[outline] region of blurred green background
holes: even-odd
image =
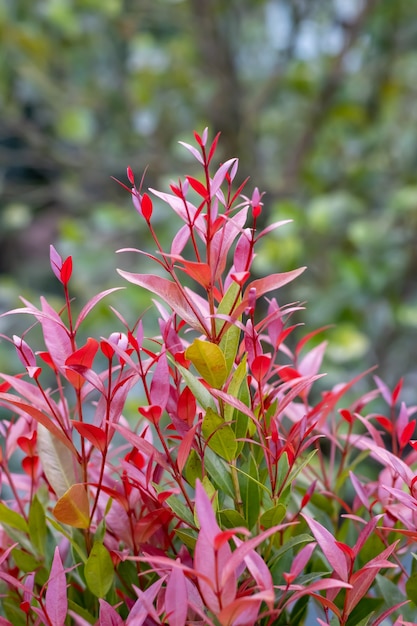
[[[148,164],[146,185],[167,188],[169,180],[193,171],[195,166],[177,140],[191,141],[192,129],[222,131],[220,158],[240,157],[241,177],[250,175],[249,194],[255,185],[265,191],[265,220],[292,218],[293,223],[264,240],[255,264],[260,275],[307,265],[310,269],[281,296],[282,301],[306,301],[307,310],[302,317],[308,329],[328,324],[336,325],[326,333],[329,349],[325,367],[334,382],[378,363],[380,376],[390,384],[406,373],[406,388],[410,399],[417,385],[416,345],[417,327],[417,4],[406,0],[3,0],[0,5],[0,312],[16,306],[19,293],[37,301],[39,293],[59,294],[48,265],[49,243],[54,243],[62,255],[75,255],[75,289],[82,303],[101,288],[122,284],[114,270],[128,265],[114,254],[114,250],[127,244],[154,250],[126,193],[110,177],[124,179],[128,164],[139,176]],[[150,298],[131,287],[110,300],[133,322]],[[169,242],[177,227],[159,208],[155,217],[163,240]],[[95,319],[100,335],[118,325],[102,305]],[[0,319],[0,333],[15,332],[16,318]],[[9,366],[3,343],[0,347],[0,367]]]

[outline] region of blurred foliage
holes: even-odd
[[[249,190],[254,184],[267,191],[265,221],[292,218],[293,223],[270,236],[257,260],[259,274],[308,265],[309,271],[282,295],[282,299],[307,301],[307,311],[303,317],[309,327],[335,324],[326,334],[329,341],[328,367],[334,380],[378,362],[380,375],[391,384],[405,373],[410,394],[417,385],[415,350],[417,334],[417,136],[414,131],[417,121],[417,9],[409,0],[138,0],[4,0],[0,5],[0,192],[0,309],[16,306],[18,294],[31,295],[56,289],[48,268],[48,243],[55,243],[62,255],[74,254],[78,295],[83,302],[98,289],[120,283],[114,271],[120,262],[113,250],[126,245],[152,246],[126,194],[109,176],[125,180],[125,166],[130,164],[139,177],[147,164],[146,185],[162,187],[194,166],[177,142],[208,125],[212,132],[222,131],[221,147],[226,157],[240,156],[242,178],[250,173]],[[133,321],[149,300],[131,289],[111,301]],[[167,242],[173,235],[176,226],[155,213]],[[100,321],[104,332],[114,321],[103,306]],[[16,319],[2,318],[0,332],[8,332]]]

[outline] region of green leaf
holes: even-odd
[[[202,424],[202,431],[203,435],[207,441],[207,445],[216,453],[227,461],[231,461],[236,457],[237,447],[235,435],[232,428],[214,411],[210,408],[208,408]]]
[[[401,591],[397,584],[396,584],[381,574],[377,574],[376,579],[375,578],[379,593],[384,600],[384,607],[389,608],[406,600],[406,598]],[[403,616],[404,621],[412,621],[415,617],[415,607],[411,605],[401,606],[400,611]]]
[[[226,292],[218,306],[217,311],[218,314],[231,315],[233,311],[240,303],[240,298],[239,294],[240,290],[240,286],[236,283],[232,282]],[[215,322],[216,326],[216,333],[219,333],[225,324],[229,324],[225,320],[216,318]]]
[[[197,540],[194,532],[188,529],[175,529],[174,532],[185,545],[192,550],[194,550],[196,543]]]
[[[307,612],[310,599],[309,596],[304,596],[299,599],[294,605],[291,612],[290,622],[291,626],[298,626],[304,623]]]
[[[211,450],[207,448],[204,455],[204,466],[211,481],[218,491],[225,494],[234,499],[235,497],[229,466],[218,456]]]
[[[284,481],[288,483],[288,478],[287,478],[289,470],[288,456],[286,452],[283,452],[280,457],[278,461],[278,466],[276,490],[279,491],[284,487]]]
[[[228,394],[238,399],[246,405],[249,406],[250,399],[249,390],[247,382],[247,367],[246,365],[247,357],[246,354],[236,369],[228,386]],[[236,437],[236,439],[242,439],[247,436],[250,421],[247,415],[236,409],[229,404],[225,403],[224,414],[226,421],[230,421]],[[244,441],[237,441],[237,457],[241,452],[245,443]]]
[[[177,496],[173,495],[167,498],[166,502],[171,509],[177,517],[185,522],[191,526],[194,526],[194,519],[192,513],[186,505],[185,505]]]
[[[283,504],[279,503],[271,508],[270,508],[263,513],[260,518],[260,524],[266,529],[270,528],[281,523],[285,516],[286,512],[286,508]]]
[[[219,512],[220,518],[223,525],[227,528],[233,528],[242,526],[247,528],[247,522],[243,516],[239,512],[234,509],[225,509]]]
[[[313,450],[303,459],[301,463],[297,464],[297,466],[292,469],[288,478],[287,482],[292,483],[298,475],[302,470],[305,467],[310,464],[311,461],[318,451],[316,450],[317,449]]]
[[[257,523],[259,515],[261,500],[261,492],[259,480],[258,467],[252,455],[251,454],[246,468],[246,472],[240,471],[238,476],[239,480],[240,492],[242,498],[247,528],[251,529]]]
[[[372,598],[365,598],[354,609],[349,616],[346,626],[368,626],[372,623],[371,620],[375,615],[376,610],[380,607],[382,603],[382,599]]]
[[[197,478],[202,480],[202,465],[201,460],[199,456],[195,450],[191,449],[184,469],[184,475],[188,483],[194,488]]]
[[[295,547],[301,544],[305,543],[309,543],[315,540],[312,536],[305,533],[303,533],[285,541],[283,545],[275,551],[273,558],[269,563],[269,568],[273,567],[276,563],[280,561],[284,555]]]
[[[84,619],[88,623],[94,625],[98,620],[90,614],[88,610],[78,604],[69,598],[68,599],[68,609],[70,610],[78,616]]]
[[[25,519],[20,514],[13,510],[8,508],[4,503],[0,502],[0,525],[6,525],[26,533],[30,531],[27,523]]]
[[[182,366],[176,363],[176,366],[180,372],[185,382],[203,409],[211,408],[215,411],[216,406],[213,398],[207,388],[188,370]]]
[[[230,374],[236,357],[240,341],[241,331],[237,325],[233,324],[224,332],[219,345],[225,357],[227,369],[227,373]],[[240,304],[241,299],[239,295],[240,289],[239,285],[236,283],[232,283],[218,306],[217,313],[220,314],[230,315],[235,307]],[[220,332],[226,321],[221,319],[216,319],[216,332]]]
[[[408,579],[405,586],[408,599],[412,601],[416,606],[417,604],[417,574],[412,574]]]
[[[37,495],[35,495],[30,506],[28,522],[29,526],[29,533],[32,544],[40,554],[45,555],[45,544],[47,532],[45,511]]]
[[[39,560],[32,554],[31,554],[23,550],[17,549],[12,550],[12,555],[15,562],[17,566],[21,571],[26,573],[35,571],[39,568],[40,564]]]
[[[87,585],[90,591],[98,598],[104,598],[111,587],[114,577],[114,569],[111,557],[106,547],[102,543],[95,541],[84,568],[84,573]]]
[[[227,378],[228,374],[225,357],[220,347],[212,342],[195,339],[191,345],[186,349],[185,354],[186,359],[190,360],[201,376],[210,386],[216,389],[220,389],[224,384]]]

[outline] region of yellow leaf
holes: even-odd
[[[53,513],[56,519],[60,522],[76,528],[86,529],[89,528],[90,521],[89,516],[89,504],[87,492],[85,486],[82,484],[75,484],[71,486],[57,502],[53,510]]]
[[[212,387],[219,389],[223,386],[227,378],[227,367],[225,357],[220,347],[216,344],[206,341],[195,339],[185,352],[186,359],[190,360],[204,380]]]

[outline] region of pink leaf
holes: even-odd
[[[32,366],[36,366],[36,361],[35,356],[32,350],[28,344],[21,338],[13,334],[13,341],[16,347],[17,356],[22,363],[25,367]]]
[[[60,282],[62,282],[61,275],[62,262],[62,258],[52,244],[51,246],[50,244],[50,264],[53,272]]]
[[[289,574],[290,574],[291,582],[297,578],[301,574],[309,560],[316,546],[316,542],[311,542],[305,546],[301,549],[293,560],[291,566]]]
[[[120,291],[124,287],[116,287],[103,291],[96,295],[87,302],[82,309],[79,314],[74,329],[76,331],[92,309],[105,297],[113,292]]]
[[[154,189],[150,189],[151,192],[169,205],[179,216],[185,223],[195,225],[200,232],[204,232],[206,227],[203,217],[199,216],[196,218],[197,209],[194,205],[187,201],[185,201],[177,196],[158,191]]]
[[[59,429],[48,414],[48,416],[31,405],[21,401],[11,394],[4,393],[0,393],[0,400],[3,400],[7,403],[18,409],[23,413],[29,415],[44,426],[55,438],[60,440],[76,457],[77,453],[72,443],[65,435],[60,428]]]
[[[98,626],[123,626],[124,622],[120,616],[112,606],[107,602],[101,598],[99,600],[100,610]]]
[[[170,626],[184,626],[186,622],[188,607],[187,588],[184,574],[182,570],[175,568],[173,568],[169,576],[165,593],[165,610]]]
[[[185,223],[179,230],[174,237],[172,241],[171,248],[171,255],[180,255],[188,241],[190,237],[190,230],[189,226]]]
[[[243,297],[242,302],[235,312],[235,315],[239,315],[247,308],[250,301],[250,292],[253,291],[256,295],[256,299],[268,292],[278,289],[281,287],[294,280],[305,271],[306,267],[304,267],[284,273],[273,274],[261,279],[257,279],[251,282],[246,288]]]
[[[247,217],[247,206],[233,216],[233,221],[231,220],[227,221],[223,228],[219,229],[215,234],[212,240],[212,265],[211,270],[215,279],[219,278],[223,272],[226,266],[228,253],[233,242],[245,224]]]
[[[216,550],[214,545],[217,535],[221,532],[219,527],[210,501],[200,481],[196,481],[196,511],[200,526],[200,530],[195,548],[194,565],[196,571],[211,580],[211,584],[207,583],[205,579],[199,579],[199,587],[207,607],[216,614],[220,613],[221,606],[225,606],[234,600],[236,596],[236,575],[234,571],[230,572],[227,581],[219,583],[225,568],[231,557],[232,553],[230,546],[226,543]]]
[[[52,626],[64,626],[68,608],[65,571],[64,570],[58,547],[56,547],[48,582],[47,590],[45,596],[45,606],[51,625]]]
[[[251,249],[250,240],[250,231],[247,227],[243,232],[238,241],[236,245],[235,252],[233,258],[233,264],[237,272],[243,272],[248,269],[251,265],[252,258],[250,256]]]
[[[230,168],[236,161],[236,158],[232,158],[227,161],[221,165],[215,174],[211,183],[210,189],[211,197],[215,196],[223,182],[227,172]]]
[[[367,563],[358,571],[353,574],[350,580],[353,589],[348,590],[346,595],[345,610],[347,615],[349,615],[353,609],[364,596],[368,590],[380,569],[385,568],[393,568],[397,566],[386,559],[395,551],[398,541],[395,542],[373,559]]]
[[[269,604],[273,603],[274,597],[274,593],[269,591],[263,591],[249,596],[241,596],[225,607],[222,610],[218,616],[219,622],[222,624],[236,626],[249,626],[258,623],[257,620],[262,602]]]
[[[325,606],[329,606],[336,615],[340,617],[340,610],[330,600],[314,595],[318,591],[333,589],[341,589],[339,588],[351,589],[352,585],[346,582],[345,582],[331,578],[325,578],[309,583],[307,587],[303,587],[300,585],[292,585],[288,588],[292,591],[295,590],[295,593],[288,598],[284,605],[292,604],[300,598],[306,595],[312,595],[320,601],[323,600]],[[281,588],[285,589],[285,587],[277,586]]]
[[[205,325],[200,316],[197,317],[196,313],[192,309],[183,292],[174,282],[156,275],[148,274],[137,274],[117,269],[118,273],[129,282],[140,286],[148,290],[162,298],[172,309],[176,313],[191,326],[200,332],[207,332]]]
[[[136,448],[141,452],[147,456],[152,457],[160,466],[169,471],[170,467],[162,454],[148,441],[142,437],[131,431],[131,429],[125,427],[120,424],[114,424],[114,428],[121,433],[124,438]]]
[[[349,473],[352,484],[359,499],[365,508],[366,509],[368,509],[369,505],[369,500],[367,495],[362,485],[354,473],[350,471]]]
[[[41,295],[42,312],[34,314],[41,324],[46,347],[53,361],[58,368],[62,368],[66,359],[73,351],[70,338],[67,330],[60,317],[50,305],[45,298]]]
[[[256,583],[260,591],[269,591],[273,594],[273,583],[272,576],[268,567],[260,554],[259,554],[253,549],[244,559],[245,564]],[[237,547],[243,544],[244,542],[235,536],[234,541]]]
[[[324,341],[314,348],[307,353],[301,361],[298,366],[298,370],[301,375],[315,375],[320,369],[327,345],[327,342]]]
[[[148,615],[153,619],[155,624],[159,624],[161,623],[158,615],[153,605],[153,603],[160,591],[164,578],[160,578],[144,591],[133,585],[133,587],[138,597],[138,599],[130,610],[128,617],[125,623],[128,626],[138,626],[144,624]]]
[[[204,163],[203,159],[201,155],[197,149],[193,146],[189,144],[182,141],[177,142],[184,147],[194,156],[197,161],[203,165]]]
[[[270,536],[291,525],[291,522],[270,528],[256,536],[241,543],[231,556],[227,561],[221,572],[221,585],[226,584],[229,578],[234,576],[236,571],[245,560],[254,558],[254,549],[261,543]],[[254,564],[257,561],[253,561]]]
[[[151,403],[156,404],[165,409],[168,400],[170,387],[169,380],[169,371],[167,358],[165,352],[162,352],[159,357],[154,371],[153,372],[150,387],[150,395]]]
[[[302,514],[302,515],[312,531],[324,555],[334,570],[343,581],[348,581],[348,569],[345,555],[342,550],[338,547],[335,539],[331,533],[318,522]]]

